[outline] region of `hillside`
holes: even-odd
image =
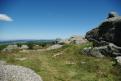
[[[81,51],[82,48],[91,46],[91,44],[75,45],[71,44],[73,45],[65,45],[61,48],[53,50],[45,51],[38,51],[20,52],[15,52],[8,54],[0,54],[0,60],[4,60],[5,61],[9,64],[19,65],[31,68],[33,70],[42,77],[43,81],[121,81],[121,76],[120,78],[121,72],[121,70],[118,65],[115,65],[115,61],[108,57],[103,58],[99,58],[88,56],[82,54]]]

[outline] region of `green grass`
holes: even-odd
[[[6,60],[8,64],[12,64],[19,65],[31,68],[32,69],[37,73],[43,78],[43,81],[121,81],[121,70],[119,66],[113,66],[114,62],[110,59],[112,58],[98,58],[86,56],[80,53],[81,49],[85,47],[88,47],[92,44],[87,44],[85,45],[80,45],[82,46],[76,45],[66,45],[63,47],[59,49],[49,51],[41,52],[34,51],[29,53],[22,53],[18,52],[9,54],[0,54],[0,59],[2,60]],[[27,59],[23,61],[18,60],[15,58],[24,58],[22,57],[27,58]],[[61,54],[56,56],[53,56],[57,54]]]

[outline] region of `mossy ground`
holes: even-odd
[[[43,78],[43,81],[121,81],[121,71],[119,66],[114,66],[115,62],[111,60],[113,59],[107,58],[97,58],[89,56],[84,55],[80,52],[82,48],[89,46],[88,44],[84,45],[66,45],[63,47],[59,49],[47,51],[39,52],[40,51],[35,51],[27,53],[23,53],[19,52],[8,54],[0,54],[0,60],[6,60],[8,64],[20,65],[23,66],[28,67],[32,69],[37,73]],[[17,58],[26,58],[25,60],[21,61],[16,59]]]

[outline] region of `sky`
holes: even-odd
[[[4,21],[0,21],[0,40],[11,40],[30,39],[48,39],[63,38],[67,38],[73,35],[79,35],[83,36],[90,30],[98,26],[107,16],[110,11],[116,11],[120,16],[121,14],[121,0],[0,0],[0,17],[1,15],[3,16],[8,18],[8,19]]]

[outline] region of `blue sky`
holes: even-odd
[[[84,36],[86,32],[96,27],[106,18],[108,13],[111,11],[115,11],[119,13],[121,16],[121,0],[0,0],[0,13],[6,14],[10,16],[13,20],[12,22],[6,22],[0,21],[0,40],[6,40],[25,39],[49,39],[62,38],[66,38],[72,35],[82,35]]]

